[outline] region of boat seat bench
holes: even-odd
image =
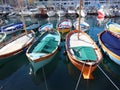
[[[78,47],[74,47],[72,48],[74,53],[76,53],[73,55],[77,55],[75,57],[79,60],[83,60],[81,61],[87,60],[92,61],[96,61],[97,59],[96,52],[95,54],[94,48],[86,46],[80,46]]]
[[[49,40],[49,44],[46,44],[46,45],[43,49],[42,51],[49,53],[53,51],[56,47],[58,43],[59,42],[51,40],[50,42]]]
[[[51,52],[52,48],[50,47],[54,45],[55,46],[56,46],[54,42],[56,42],[54,40],[56,39],[53,37],[47,37],[39,43],[33,50],[33,52],[41,52],[42,51]]]

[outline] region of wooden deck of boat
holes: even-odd
[[[9,44],[5,45],[4,47],[0,49],[0,55],[3,55],[8,53],[13,52],[17,50],[22,48],[30,39],[31,38],[26,35],[14,41]]]
[[[70,43],[70,47],[84,46],[89,46],[94,47],[95,43],[94,45],[94,42],[92,42],[88,39],[90,38],[86,38],[88,37],[83,34],[80,34],[79,38],[81,39],[78,39],[78,34],[77,33],[73,35],[72,35],[70,39],[71,39]]]

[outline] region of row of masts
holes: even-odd
[[[21,0],[23,3],[29,5],[37,3],[45,4],[45,6],[48,2],[52,1],[50,2],[53,3],[56,7],[59,3],[60,5],[60,1],[62,5],[66,7],[69,3],[70,4],[74,6],[76,6],[79,2],[79,0],[68,0],[68,2],[65,1],[67,0],[39,0],[41,1],[37,0]],[[120,7],[119,4],[120,4],[120,0],[114,0],[116,1],[112,0],[84,0],[83,2],[83,6],[86,7],[97,7],[98,3],[99,4],[107,5],[107,7],[109,2],[109,6],[115,6]],[[17,6],[17,0],[1,0],[0,2],[1,4],[5,4],[6,3],[12,5],[10,6],[14,5],[12,6]]]

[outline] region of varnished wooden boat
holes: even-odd
[[[25,31],[23,31],[21,30],[20,32],[12,35],[11,38],[8,39],[0,44],[0,64],[2,64],[7,61],[11,59],[13,57],[24,51],[33,43],[34,39],[34,32],[33,31],[29,31],[26,35]]]
[[[64,20],[60,20],[57,24],[56,27],[59,32],[63,34],[69,32],[71,30],[72,24],[71,20],[69,19],[62,19]]]
[[[66,37],[66,48],[67,54],[70,60],[73,64],[76,67],[82,72],[84,79],[91,79],[93,78],[92,73],[97,67],[97,65],[101,62],[102,58],[102,55],[100,50],[96,44],[91,38],[89,35],[82,31],[77,30],[73,30],[69,32]]]
[[[110,30],[105,30],[101,32],[98,36],[99,42],[104,52],[109,56],[112,61],[119,65],[120,65],[120,36],[114,33],[109,31]]]
[[[32,66],[32,70],[35,74],[38,70],[39,69],[50,62],[54,57],[56,54],[58,50],[58,48],[60,44],[60,38],[61,40],[60,33],[56,30],[52,31],[45,31],[41,34],[36,42],[30,47],[28,49],[26,53],[26,55],[28,58]]]

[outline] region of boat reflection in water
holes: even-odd
[[[44,82],[46,82],[44,81],[52,75],[52,72],[53,74],[55,70],[58,65],[59,59],[57,58],[59,54],[59,51],[56,56],[55,56],[53,61],[52,59],[52,61],[41,68],[35,73],[34,72],[32,65],[30,65],[30,70],[29,74],[31,78],[35,85],[39,85]]]
[[[17,70],[25,64],[27,63],[27,59],[25,59],[25,54],[21,53],[20,55],[19,53],[19,59],[18,57],[14,57],[13,60],[9,60],[9,61],[1,65],[0,66],[0,80],[3,80],[7,78],[16,72],[17,72]]]
[[[109,55],[108,57],[105,53],[104,55],[104,59],[102,63],[102,64],[104,68],[111,76],[117,80],[120,80],[120,66],[111,60],[110,61]]]
[[[99,90],[102,90],[100,89],[105,90],[106,90],[106,88],[113,90],[116,88],[111,84],[111,82],[103,75],[105,74],[102,74],[101,70],[99,68],[95,68],[97,69],[93,72],[94,78],[93,80],[89,79],[91,80],[87,79],[85,79],[81,76],[80,78],[81,73],[69,60],[68,58],[67,63],[68,61],[67,66],[69,75],[70,75],[74,82],[74,87],[77,86],[78,83],[78,89],[85,90],[98,90],[99,87]],[[102,63],[98,66],[101,67],[103,63]],[[107,69],[108,65],[107,66],[104,62],[104,65],[106,65],[106,69]],[[109,74],[106,73],[108,77],[109,76],[111,78]],[[104,70],[105,72],[109,70],[105,70]],[[78,82],[79,79],[79,84]],[[111,72],[110,74],[112,74]],[[116,82],[118,82],[117,80]],[[120,78],[119,79],[120,81]]]
[[[67,62],[66,60],[67,64],[68,72],[72,78],[73,79],[77,80],[80,72],[79,71],[70,61],[67,56],[66,58]]]
[[[39,69],[35,76],[32,72],[29,76],[29,71],[30,65],[28,59],[25,54],[21,56],[20,55],[9,61],[5,64],[1,66],[0,64],[0,89],[3,90],[44,90],[46,89],[45,84],[45,82],[43,74],[43,70],[44,70],[48,88],[50,90],[75,90],[75,87],[79,78],[79,75],[82,73],[69,61],[65,62],[66,60],[66,59],[63,55],[64,50],[65,52],[64,42],[60,43],[63,44],[60,52],[51,62],[44,66],[44,69]],[[118,90],[120,89],[116,89],[111,83],[99,69],[100,68],[96,68],[96,69],[93,73],[94,79],[92,80],[87,80],[82,78],[84,77],[81,77],[77,90]],[[111,78],[114,83],[120,88],[120,66],[116,65],[113,61],[109,60],[109,57],[105,55],[105,56],[102,57],[104,58],[102,62],[99,66],[103,69],[106,74],[110,76],[108,77]],[[91,37],[97,42],[98,42],[97,34],[103,30],[105,29],[102,27],[106,25],[104,25],[99,27],[96,25],[97,19],[96,21],[96,16],[94,16],[90,15],[92,16],[87,16],[87,21],[90,25],[91,26],[89,32],[88,32]],[[48,22],[47,19],[43,19],[41,18],[42,19],[37,19],[40,23],[41,25],[47,22]],[[56,26],[56,22],[58,19],[59,18],[55,18],[55,20],[51,21],[53,20],[49,21],[52,22],[55,24],[54,27]],[[120,18],[115,18],[117,23],[118,22],[120,21]],[[31,18],[31,20],[32,22],[34,18]],[[54,19],[54,17],[53,17],[49,19]]]
[[[98,27],[103,26],[109,21],[110,21],[110,18],[100,18],[98,16],[96,20],[99,22],[97,22],[97,26],[100,26]]]

